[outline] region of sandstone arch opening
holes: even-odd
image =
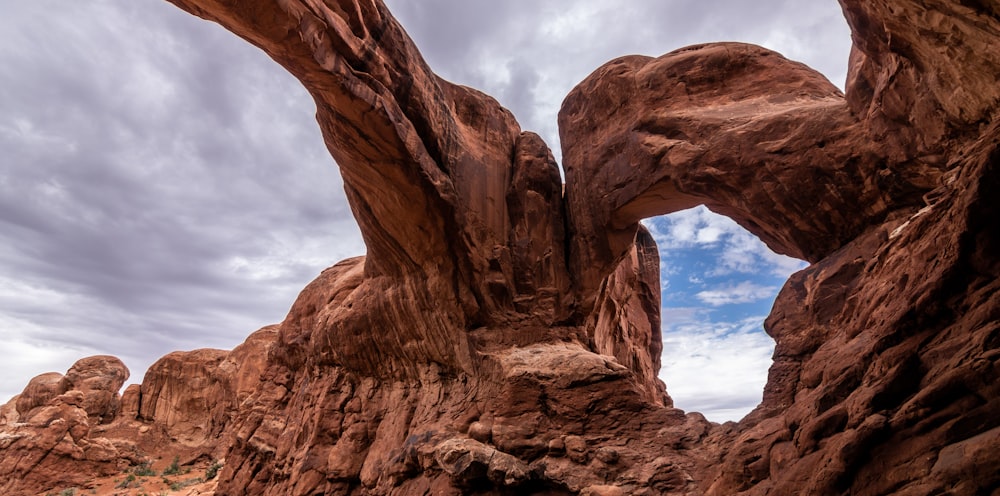
[[[759,404],[774,347],[774,340],[765,333],[762,326],[781,287],[790,274],[805,267],[806,262],[774,253],[757,237],[726,217],[700,206],[678,212],[646,219],[642,221],[657,242],[660,256],[662,329],[663,349],[660,376],[678,409],[702,412],[708,419],[716,422],[737,421]]]

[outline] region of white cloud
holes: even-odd
[[[703,206],[693,208],[658,217],[655,222],[648,221],[644,223],[650,230],[662,250],[689,248],[699,246],[713,245],[733,236],[745,232],[743,228],[727,217],[712,212]]]
[[[704,304],[704,307],[664,307],[662,316],[664,349],[660,377],[665,381],[676,406],[688,411],[699,411],[712,421],[722,422],[739,420],[759,404],[771,361],[774,343],[762,330],[763,315],[734,322],[713,322],[719,316],[732,314],[727,306],[767,301],[774,298],[779,289],[778,282],[806,265],[803,261],[773,253],[763,242],[730,219],[714,213],[702,206],[650,220],[645,222],[660,247],[662,276],[665,280],[681,277],[679,286],[661,285],[676,293],[688,282],[687,291],[695,297],[690,300],[675,293],[669,302],[687,301],[688,305]],[[708,267],[698,270],[702,263]]]
[[[20,340],[9,332],[8,322],[3,319],[0,323],[6,331],[0,332],[4,345],[4,368],[21,372],[17,375],[5,374],[0,374],[0,391],[5,393],[0,399],[0,404],[4,403],[14,395],[19,394],[31,379],[38,375],[49,372],[56,372],[64,374],[78,359],[96,354],[93,349],[60,344],[56,342],[46,341],[39,341],[29,342]]]
[[[756,237],[743,229],[730,231],[722,250],[716,266],[711,272],[714,275],[723,275],[735,273],[753,274],[759,271],[764,260],[764,254],[771,251]]]
[[[807,262],[788,256],[775,253],[767,249],[756,252],[763,260],[766,266],[770,266],[771,274],[777,277],[786,278],[792,274],[809,266]],[[758,238],[757,242],[763,245]]]
[[[777,277],[786,278],[791,274],[805,267],[807,263],[801,260],[772,252],[759,238],[740,228],[728,232],[718,263],[712,271],[712,275],[724,275],[736,273],[751,274],[765,272]]]
[[[666,383],[668,392],[674,400],[676,407],[689,411],[699,411],[710,420],[719,422],[739,420],[759,404],[770,365],[774,341],[760,330],[763,317],[754,317],[733,323],[706,323],[703,310],[694,309],[666,312],[664,316],[665,326],[670,330],[664,333],[662,363],[660,378]]]
[[[710,290],[707,290],[696,293],[696,297],[701,301],[709,305],[718,306],[731,304],[748,303],[762,300],[774,297],[779,288],[775,286],[762,286],[748,281],[744,281],[733,285],[728,285]]]
[[[702,249],[718,249],[718,254],[715,258],[715,265],[707,270],[707,275],[720,276],[735,274],[754,274],[765,273],[785,279],[792,273],[805,267],[806,263],[797,259],[774,253],[758,238],[727,217],[714,213],[702,205],[694,208],[644,221],[644,225],[650,230],[660,250],[663,266],[671,265],[672,252],[677,250]]]

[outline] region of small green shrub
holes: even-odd
[[[135,474],[127,474],[129,475],[115,486],[116,489],[125,489],[133,487],[138,487],[137,478]]]
[[[219,461],[214,461],[206,470],[204,480],[211,480],[216,477],[218,472],[222,465]]]
[[[144,462],[132,468],[132,474],[142,477],[152,476],[157,475],[155,471],[151,468],[151,462]]]
[[[201,478],[194,478],[183,481],[175,482],[168,485],[172,491],[178,491],[189,486],[201,483],[205,481]]]
[[[171,464],[163,471],[162,475],[166,476],[171,475],[175,475],[181,473],[181,469],[179,465],[179,457],[175,456]]]

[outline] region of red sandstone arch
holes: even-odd
[[[943,491],[980,466],[996,469],[996,459],[972,459],[996,445],[996,424],[963,423],[952,397],[977,410],[972,420],[996,418],[996,368],[995,349],[996,234],[979,213],[997,210],[982,194],[996,184],[995,154],[987,138],[1000,93],[995,1],[840,0],[856,38],[846,98],[810,69],[759,48],[729,43],[692,47],[655,59],[628,57],[607,64],[568,98],[560,119],[568,181],[564,205],[552,159],[537,136],[521,132],[509,114],[486,95],[442,81],[427,68],[412,43],[379,0],[171,0],[184,9],[220,23],[266,51],[301,80],[317,101],[319,126],[342,170],[346,190],[370,251],[367,260],[338,265],[305,290],[284,324],[265,378],[231,450],[228,489],[306,494],[374,489],[387,493],[400,484],[421,493],[450,477],[452,491],[480,470],[500,492],[534,477],[527,464],[543,459],[541,480],[579,492],[598,478],[585,466],[587,446],[625,438],[634,451],[623,485],[644,473],[649,491],[772,494],[885,494],[908,485],[915,492]],[[762,408],[733,428],[717,428],[672,409],[655,378],[654,348],[628,340],[658,334],[655,289],[646,283],[654,254],[636,220],[699,203],[733,218],[776,250],[817,262],[785,286],[782,310],[768,319],[778,345]],[[585,435],[559,445],[539,445],[537,433],[562,436],[565,428]],[[903,228],[911,221],[935,237],[927,243]],[[966,495],[997,481],[991,474],[962,489]],[[467,423],[480,412],[487,409],[491,428]],[[925,454],[941,452],[949,464],[931,467]],[[323,418],[326,411],[355,405],[346,417]],[[873,449],[890,462],[864,464]],[[983,292],[978,296],[954,291],[963,284]],[[993,436],[978,444],[965,442],[977,433]],[[907,473],[883,474],[889,466],[902,466]]]
[[[875,150],[864,147],[863,126],[851,112],[841,92],[816,71],[760,47],[732,42],[688,47],[656,58],[636,56],[619,58],[602,66],[577,86],[565,99],[559,118],[567,182],[567,201],[574,236],[585,240],[573,244],[573,268],[585,291],[603,278],[608,266],[631,244],[638,220],[701,205],[731,218],[764,241],[775,252],[815,262],[857,236],[866,227],[881,220],[890,208],[898,208],[891,190],[876,184],[883,159]]]
[[[219,386],[191,392],[162,368],[152,379],[174,385],[168,403],[204,402],[206,392],[225,398],[201,419],[215,433],[204,453],[227,450],[218,493],[223,494],[819,494],[987,494],[1000,484],[1000,229],[1000,119],[1000,8],[995,0],[840,0],[855,40],[845,98],[814,72],[760,48],[730,43],[689,47],[656,59],[631,56],[607,63],[568,97],[561,116],[568,182],[565,202],[555,163],[538,136],[520,132],[511,116],[489,97],[436,78],[380,0],[171,0],[190,12],[213,19],[261,48],[300,79],[317,101],[319,125],[339,165],[370,255],[334,265],[303,290],[281,326],[253,335],[216,370],[217,353],[187,353],[194,377]],[[659,312],[655,245],[636,220],[698,203],[734,218],[779,251],[815,261],[786,282],[765,325],[777,344],[761,406],[739,423],[720,426],[673,408],[657,379]],[[111,443],[89,424],[80,391],[53,398],[24,424],[2,409],[0,485],[6,492],[53,487],[53,473],[84,482],[87,470],[116,472],[135,454],[129,443]],[[160,418],[159,428],[136,430],[146,444],[168,442],[171,420]],[[132,388],[130,415],[152,399]]]

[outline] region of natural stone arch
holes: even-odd
[[[330,331],[329,343],[358,342],[349,350],[323,348],[317,352],[335,357],[337,363],[372,376],[412,375],[414,365],[434,363],[449,370],[474,371],[474,362],[466,330],[528,319],[541,327],[570,319],[569,280],[566,273],[563,212],[558,170],[546,145],[534,133],[523,133],[511,114],[492,98],[477,91],[445,81],[433,73],[403,29],[379,1],[310,2],[177,1],[173,3],[197,15],[213,20],[258,46],[299,79],[317,102],[317,119],[329,149],[339,165],[347,196],[368,249],[361,276]],[[392,297],[371,299],[370,293],[395,293]],[[370,334],[371,327],[387,331]]]
[[[219,388],[207,392],[223,400],[207,415],[226,460],[217,492],[221,494],[744,494],[983,494],[1000,486],[1000,342],[999,121],[1000,13],[995,1],[840,0],[855,40],[845,100],[817,74],[763,49],[730,43],[692,47],[655,59],[628,57],[607,64],[568,98],[562,117],[568,185],[563,197],[554,162],[538,136],[520,132],[510,115],[489,97],[435,77],[380,0],[174,0],[192,13],[215,20],[266,51],[301,80],[317,101],[320,126],[336,159],[370,252],[331,267],[303,290],[283,323],[252,337],[213,371],[202,367],[220,355],[185,354],[199,375],[215,375]],[[656,378],[657,248],[637,219],[699,203],[732,217],[778,250],[814,261],[787,281],[766,324],[777,344],[762,404],[741,422],[719,426],[673,408]],[[17,402],[0,408],[3,448],[14,455],[0,458],[0,491],[24,493],[85,472],[80,465],[113,474],[129,456],[89,427],[78,390],[37,407],[36,421],[17,422]],[[124,411],[141,415],[139,391],[132,387]],[[153,373],[165,386],[178,384],[170,373]],[[53,377],[32,385],[52,390]]]
[[[437,77],[381,2],[368,0],[309,2],[237,2],[230,0],[173,0],[180,7],[218,23],[258,46],[302,81],[317,102],[317,118],[331,152],[340,166],[346,191],[369,251],[357,292],[399,290],[400,307],[369,301],[349,301],[331,342],[363,337],[372,353],[340,353],[341,362],[372,375],[405,375],[411,363],[432,363],[471,373],[475,361],[466,331],[528,321],[536,325],[578,324],[600,317],[591,314],[604,282],[634,245],[638,219],[701,204],[736,220],[778,252],[817,262],[893,212],[916,205],[940,175],[941,163],[921,158],[935,153],[935,140],[913,140],[914,146],[887,149],[867,136],[898,114],[884,115],[870,106],[893,84],[910,91],[924,87],[934,96],[959,75],[943,72],[938,80],[921,78],[920,67],[949,66],[937,53],[925,64],[908,63],[878,42],[856,46],[847,99],[817,72],[762,48],[732,43],[693,46],[656,58],[625,56],[602,67],[567,96],[560,117],[567,197],[561,198],[558,174],[546,146],[535,134],[523,133],[511,115],[492,98]],[[947,119],[934,129],[943,133],[981,115],[987,100],[977,97],[975,113],[954,112],[948,104],[932,102],[915,107],[937,123],[939,107]],[[888,12],[849,5],[844,9],[856,34],[866,34]],[[998,63],[987,50],[967,62],[993,68]],[[887,84],[886,60],[903,63]],[[372,323],[391,332],[368,335]],[[898,26],[908,40],[916,28]],[[399,327],[401,318],[416,325]]]
[[[654,493],[839,494],[859,488],[883,495],[912,483],[908,489],[934,491],[964,483],[963,495],[997,482],[996,469],[972,486],[960,479],[982,465],[964,458],[965,436],[986,433],[983,423],[950,430],[929,415],[955,420],[962,415],[941,405],[957,393],[965,401],[996,397],[996,373],[983,349],[996,343],[987,311],[958,315],[976,301],[948,289],[963,282],[996,295],[995,204],[983,199],[996,183],[995,142],[970,145],[996,109],[997,9],[983,7],[981,17],[958,1],[841,1],[857,39],[846,101],[813,73],[760,49],[730,44],[694,47],[649,63],[630,57],[606,66],[610,88],[615,77],[634,82],[608,99],[624,109],[654,87],[633,84],[646,72],[665,69],[662,81],[677,82],[677,74],[703,75],[662,90],[689,98],[687,85],[705,84],[683,111],[632,124],[617,108],[571,104],[566,113],[584,124],[576,140],[604,137],[607,143],[565,144],[573,125],[563,127],[568,184],[565,211],[551,159],[537,137],[522,132],[492,99],[436,78],[379,0],[173,0],[187,10],[220,23],[268,52],[308,86],[369,248],[368,260],[350,260],[326,272],[306,289],[283,324],[258,390],[241,408],[223,477],[222,492],[286,494],[460,490],[464,483],[503,493],[533,486],[559,493],[622,491],[622,486]],[[786,308],[770,318],[780,349],[761,407],[738,426],[718,428],[665,406],[638,346],[619,346],[636,321],[628,310],[646,308],[651,289],[628,278],[644,279],[654,252],[636,219],[701,202],[737,220],[781,252],[817,261],[811,269],[793,277],[780,297]],[[751,160],[776,175],[803,173],[815,197],[747,181],[740,157],[768,153],[767,160]],[[954,444],[950,464],[926,478],[938,434]],[[593,449],[611,473],[583,466],[593,448],[624,438],[628,455]],[[794,93],[765,92],[744,75],[773,63],[768,83]],[[902,274],[903,308],[878,308],[895,289],[883,279]],[[835,220],[837,209],[864,202],[862,216]],[[872,448],[890,461],[858,467]],[[722,120],[711,112],[715,102],[743,120]],[[978,418],[995,418],[996,404],[976,404]],[[903,219],[936,237],[924,246]],[[955,333],[958,345],[967,345],[953,361],[958,346],[931,341]],[[940,152],[962,148],[969,153],[951,164]],[[512,267],[532,267],[532,278],[517,280]],[[862,186],[839,188],[837,170]],[[594,131],[589,119],[608,119],[608,130]],[[686,57],[698,65],[670,75]],[[413,211],[422,222],[406,224],[398,218]],[[964,167],[939,185],[944,168]],[[547,225],[534,240],[524,226]],[[902,442],[923,442],[917,450],[896,449]],[[929,275],[934,287],[906,283]],[[955,85],[972,97],[951,98]],[[938,187],[922,211],[923,194]],[[811,225],[815,212],[830,223]],[[904,475],[882,469],[901,465]]]
[[[775,252],[815,262],[855,237],[867,226],[883,218],[894,203],[891,192],[878,186],[881,155],[859,146],[864,131],[840,91],[816,71],[763,48],[744,44],[726,43],[687,47],[656,58],[633,56],[610,61],[578,85],[566,98],[559,117],[567,184],[567,200],[573,235],[587,241],[573,243],[572,266],[585,292],[604,277],[604,271],[626,248],[639,220],[701,205],[730,218],[764,241]]]
[[[559,118],[565,170],[570,234],[570,268],[579,305],[586,318],[586,330],[598,342],[628,343],[626,328],[638,324],[619,322],[630,306],[619,292],[623,273],[660,262],[654,245],[638,224],[641,219],[674,212],[701,205],[730,218],[766,243],[773,251],[815,262],[854,238],[868,226],[881,220],[892,203],[891,193],[874,186],[880,156],[859,146],[863,129],[848,108],[842,93],[816,71],[759,47],[734,42],[687,47],[657,58],[634,56],[615,59],[595,71],[566,97]],[[656,309],[655,334],[659,334],[659,285],[629,293]],[[598,352],[611,354],[617,345],[596,348]],[[636,253],[646,253],[646,260],[636,259]],[[655,357],[655,366],[658,371],[661,357]]]

